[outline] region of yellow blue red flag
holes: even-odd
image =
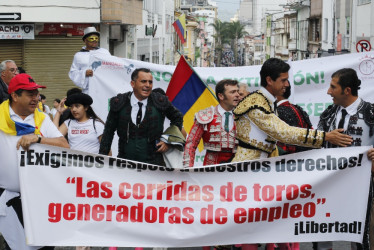
[[[28,124],[19,122],[15,122],[10,118],[9,105],[9,100],[7,100],[0,104],[0,130],[7,134],[11,135],[18,136],[34,133],[35,134],[41,134],[40,129],[42,123],[45,118],[45,114],[36,108],[34,112],[35,127]]]
[[[172,24],[178,35],[179,39],[180,39],[182,44],[184,44],[186,41],[186,21],[185,14],[183,14]]]
[[[182,55],[177,65],[167,89],[166,94],[173,105],[181,111],[184,115],[184,127],[187,132],[189,132],[193,125],[194,121],[194,117],[195,113],[202,109],[212,106],[218,105],[218,101],[212,92],[204,83],[197,74],[190,66],[186,61]],[[200,144],[198,149],[202,150],[202,144]]]

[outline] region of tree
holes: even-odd
[[[238,21],[236,21],[234,22],[228,23],[227,31],[229,36],[231,39],[231,47],[234,52],[235,64],[237,67],[238,65],[238,40],[242,38],[247,35],[249,34],[247,33],[249,32],[245,31],[245,26]]]
[[[222,22],[221,20],[217,19],[216,19],[214,23],[210,24],[215,30],[215,35],[213,36],[215,39],[215,52],[217,56],[217,58],[216,65],[219,66],[221,65],[221,61],[223,49],[223,45],[228,42],[229,42],[229,38],[227,35],[228,22]]]

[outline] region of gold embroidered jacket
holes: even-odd
[[[260,91],[257,91],[250,94],[242,100],[234,110],[237,133],[237,138],[239,141],[239,145],[233,162],[263,158],[267,158],[275,149],[276,145],[276,141],[280,141],[284,143],[307,147],[320,148],[324,141],[324,132],[317,130],[294,127],[290,126],[277,117],[274,113],[273,106],[267,97]]]

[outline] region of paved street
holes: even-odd
[[[334,242],[333,247],[334,250],[350,250],[350,243],[346,242]],[[312,250],[312,243],[301,243],[300,246],[300,250]],[[194,250],[202,250],[202,248],[198,247],[194,247],[196,248],[168,248],[168,250],[179,250],[183,249]],[[56,247],[55,250],[75,250],[75,248],[73,247]],[[93,247],[95,248],[91,248],[91,250],[108,250],[108,248],[103,248]],[[120,250],[134,250],[134,248],[123,248],[121,247],[117,249]],[[265,250],[265,246],[264,245],[260,247],[259,250]],[[162,250],[166,248],[164,248],[154,248],[154,250]],[[152,248],[144,248],[144,250],[152,250]]]
[[[350,243],[344,242],[334,242],[333,249],[336,250],[350,250]],[[300,250],[312,250],[312,243],[301,243],[300,246]],[[202,250],[202,248],[200,247],[196,247],[194,248],[168,248],[168,250],[179,250],[183,249],[194,250]],[[75,247],[55,247],[55,250],[75,250]],[[92,247],[91,250],[108,250],[108,247]],[[163,250],[166,248],[153,248],[155,249],[149,248],[144,248],[144,250]],[[119,247],[118,250],[134,250],[134,248],[131,248]],[[0,250],[4,250],[5,249],[3,246],[2,241],[0,245]],[[258,249],[261,250],[265,250],[265,246],[263,245]]]

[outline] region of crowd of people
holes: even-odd
[[[0,231],[11,249],[53,249],[53,247],[34,247],[26,245],[21,206],[17,159],[17,149],[22,148],[27,151],[31,145],[37,143],[79,150],[111,156],[111,147],[115,131],[118,135],[118,153],[115,157],[164,166],[165,164],[163,154],[172,148],[162,137],[165,119],[170,120],[170,127],[176,128],[178,133],[183,132],[183,115],[168,99],[162,91],[153,91],[153,78],[149,69],[139,68],[133,71],[131,77],[132,91],[119,94],[110,99],[110,110],[106,120],[102,121],[95,113],[91,106],[94,101],[88,94],[89,79],[94,73],[88,66],[89,53],[93,52],[110,53],[98,47],[100,33],[90,26],[84,32],[83,40],[86,46],[75,55],[69,74],[71,79],[79,88],[70,89],[64,99],[55,99],[52,110],[45,104],[46,97],[39,93],[39,89],[46,87],[36,83],[31,76],[25,73],[20,73],[14,61],[6,60],[0,63],[0,144],[8,148],[14,148],[13,153],[0,152],[3,163],[0,169]],[[331,95],[334,104],[325,110],[321,116],[317,129],[313,129],[307,114],[298,106],[287,101],[291,91],[288,72],[291,66],[279,59],[270,58],[263,64],[260,72],[261,80],[261,89],[250,93],[246,84],[239,83],[235,80],[223,80],[217,83],[215,91],[219,104],[199,111],[195,115],[194,124],[186,139],[183,157],[183,167],[193,167],[197,146],[202,138],[206,152],[203,165],[260,159],[299,152],[315,148],[345,147],[354,145],[365,146],[374,144],[374,105],[363,100],[358,95],[361,82],[353,69],[341,69],[333,74],[327,94]],[[370,190],[364,239],[362,244],[352,243],[352,249],[370,249],[370,239],[374,241],[374,237],[369,237],[370,230],[374,225],[370,222],[372,193]],[[295,250],[299,249],[299,243],[276,243],[267,245],[267,249]],[[217,249],[257,249],[259,244],[238,244],[234,246],[213,246]],[[314,244],[315,249],[332,249],[331,242],[319,242]],[[366,153],[374,169],[374,148]],[[207,246],[203,249],[209,249],[213,247]],[[86,133],[76,132],[82,130]]]

